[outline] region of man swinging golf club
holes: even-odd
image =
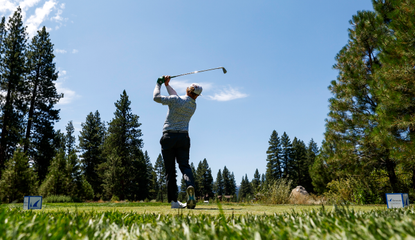
[[[153,93],[153,100],[164,105],[168,105],[168,113],[163,128],[163,135],[160,141],[166,172],[166,179],[168,195],[168,201],[171,202],[171,208],[185,208],[194,209],[196,204],[193,174],[189,162],[190,139],[188,134],[189,122],[196,109],[196,98],[202,93],[202,87],[194,83],[187,88],[185,96],[178,96],[175,90],[169,84],[171,76],[162,76],[162,81],[158,81]],[[182,173],[186,184],[187,204],[182,203],[177,200],[177,194],[176,171],[175,164],[176,160]],[[164,83],[170,96],[162,96],[160,93],[161,84]]]

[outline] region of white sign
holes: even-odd
[[[387,206],[389,208],[401,208],[409,206],[409,198],[407,193],[388,193],[386,194]]]
[[[25,196],[24,199],[24,203],[23,210],[36,209],[41,209],[42,207],[42,196]]]

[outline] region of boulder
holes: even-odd
[[[295,204],[310,204],[311,202],[310,196],[309,194],[304,187],[300,186],[297,186],[297,187],[293,189],[290,195],[290,203]]]

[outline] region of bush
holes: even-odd
[[[383,194],[376,190],[378,186],[374,186],[377,182],[369,182],[362,179],[358,179],[351,177],[331,181],[327,186],[329,190],[325,195],[330,203],[339,204],[352,204],[350,203],[359,204],[379,204],[384,202],[382,198]]]
[[[43,199],[43,202],[46,203],[67,203],[74,202],[73,198],[69,196],[61,195],[51,195]]]
[[[279,179],[264,185],[258,195],[259,199],[260,202],[268,204],[285,204],[289,202],[289,198],[291,190],[292,180],[283,179]]]

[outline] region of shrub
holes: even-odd
[[[260,202],[270,204],[285,204],[289,202],[289,198],[291,190],[292,181],[291,180],[283,179],[279,179],[264,185],[258,195],[259,199]]]
[[[67,203],[74,202],[74,201],[70,196],[60,195],[51,195],[43,199],[43,202],[46,203]]]

